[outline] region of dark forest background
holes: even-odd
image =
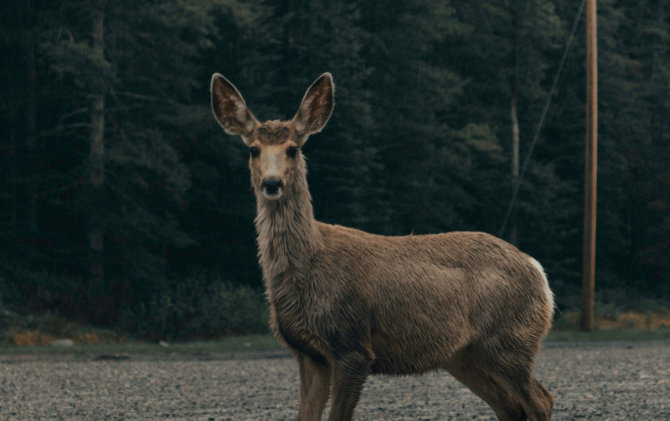
[[[211,116],[208,87],[211,74],[219,71],[236,84],[259,119],[292,118],[307,86],[322,72],[331,71],[336,82],[336,108],[328,127],[304,146],[317,219],[388,235],[433,233],[454,230],[481,230],[498,235],[513,192],[512,159],[513,109],[518,117],[521,163],[525,160],[581,0],[434,1],[430,0],[347,1],[141,0],[3,1],[0,30],[0,308],[23,314],[49,313],[142,336],[177,337],[209,336],[264,329],[266,322],[253,223],[255,204],[248,177],[247,152],[239,139],[226,136]],[[596,296],[599,304],[634,305],[670,298],[670,2],[659,0],[599,0],[599,162]],[[502,235],[544,264],[561,310],[578,307],[581,271],[584,144],[584,26],[582,17],[511,216]]]

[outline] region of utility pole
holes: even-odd
[[[596,0],[587,0],[586,9],[586,138],[585,161],[585,188],[583,252],[581,307],[581,322],[580,326],[582,330],[589,331],[593,329],[594,321],[595,262],[596,230],[596,199],[597,177],[597,59],[597,33]]]

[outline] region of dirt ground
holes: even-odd
[[[45,419],[60,420],[145,420],[168,419],[199,420],[295,420],[297,413],[298,378],[295,362],[282,352],[270,353],[148,356],[144,355],[113,356],[93,355],[0,356],[0,419],[16,420]],[[548,344],[539,356],[536,367],[536,376],[556,397],[553,420],[589,419],[606,420],[670,420],[670,341],[627,342]],[[355,414],[356,420],[442,420],[495,419],[491,410],[471,392],[444,372],[412,377],[371,377],[367,383]]]

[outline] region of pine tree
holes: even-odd
[[[378,165],[377,150],[370,141],[374,128],[370,113],[369,92],[363,84],[370,71],[362,52],[362,45],[366,37],[359,24],[362,17],[357,3],[319,1],[299,1],[287,0],[275,4],[258,24],[263,29],[260,49],[268,59],[264,62],[266,85],[252,86],[260,94],[258,103],[272,103],[279,112],[260,117],[287,119],[292,118],[306,88],[320,74],[329,70],[334,76],[336,87],[336,110],[324,132],[307,143],[303,151],[309,159],[309,181],[314,197],[315,212],[318,219],[364,228],[368,228],[378,221],[378,216],[371,209],[380,187],[371,177],[371,169]]]

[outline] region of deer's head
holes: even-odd
[[[309,136],[322,130],[331,116],[334,104],[334,88],[331,73],[324,73],[307,90],[295,116],[290,121],[268,121],[261,123],[257,120],[247,106],[242,96],[232,83],[216,72],[211,79],[211,104],[215,118],[228,134],[239,135],[248,148],[250,154],[249,163],[252,184],[256,192],[269,200],[276,200],[282,197],[284,191],[289,190],[297,176],[304,176],[305,162],[300,151]]]

